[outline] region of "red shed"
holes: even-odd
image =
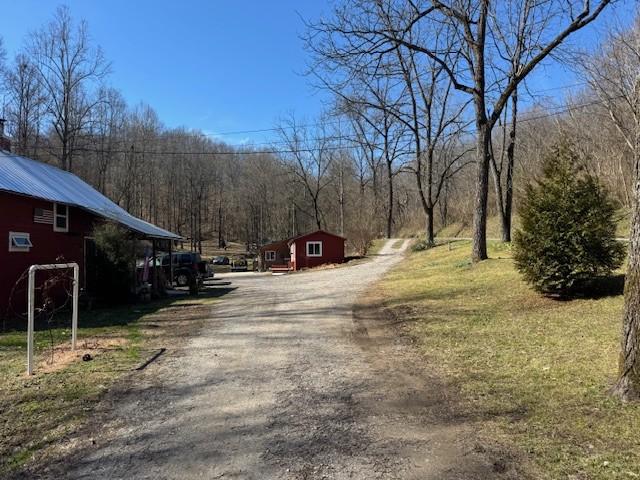
[[[290,262],[292,270],[298,270],[304,268],[310,268],[325,264],[334,263],[344,263],[345,238],[337,235],[320,230],[296,237],[288,241],[290,252]]]
[[[264,270],[269,270],[273,265],[286,267],[290,261],[290,257],[289,240],[282,240],[277,242],[273,242],[265,245],[260,248],[261,265]]]
[[[137,234],[140,238],[157,239],[168,241],[177,240],[181,237],[133,216],[76,176],[53,166],[13,154],[5,150],[0,150],[0,238],[4,239],[4,248],[0,248],[0,317],[6,312],[11,291],[19,277],[30,265],[56,263],[60,257],[66,262],[75,262],[79,264],[82,287],[87,285],[87,263],[95,252],[91,235],[95,222],[107,219],[119,223]],[[13,308],[23,308],[26,295],[23,290]]]

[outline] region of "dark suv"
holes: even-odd
[[[204,279],[213,277],[213,272],[208,269],[206,262],[202,260],[200,254],[195,252],[175,252],[171,254],[173,261],[173,277],[178,286],[185,286],[189,285],[192,278],[196,280],[197,284],[201,284]],[[169,257],[168,253],[159,257],[160,263],[164,271],[166,277],[168,278],[170,274]]]

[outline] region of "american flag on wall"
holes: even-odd
[[[34,223],[49,224],[53,224],[53,210],[49,210],[41,208],[34,208]]]

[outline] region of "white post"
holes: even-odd
[[[72,350],[76,350],[77,334],[78,312],[79,280],[79,267],[77,263],[69,263],[67,264],[33,265],[29,268],[28,275],[28,324],[27,347],[27,374],[32,376],[33,372],[34,340],[35,292],[35,277],[36,271],[41,270],[68,269],[73,267],[73,291],[72,314]]]
[[[72,350],[75,351],[76,350],[77,336],[78,314],[78,308],[79,286],[79,266],[74,263],[73,266],[74,275],[73,282],[73,292],[72,319]]]
[[[34,265],[29,268],[28,279],[28,327],[27,350],[27,374],[32,376],[33,370],[34,327],[35,294],[35,273],[38,267]]]

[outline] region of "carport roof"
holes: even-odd
[[[0,150],[0,191],[4,191],[28,196],[77,207],[82,208],[100,217],[117,222],[133,231],[150,238],[181,240],[180,236],[149,223],[132,215],[78,177],[59,168],[5,151]]]

